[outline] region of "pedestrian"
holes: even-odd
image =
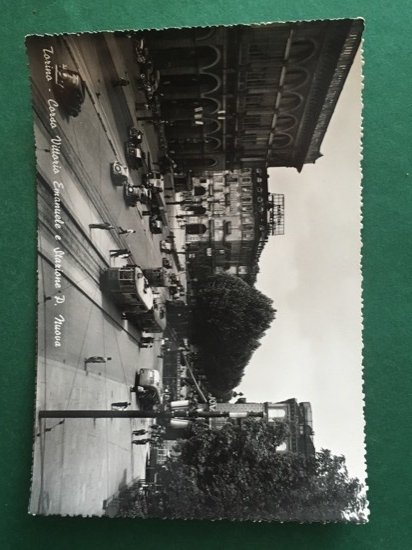
[[[137,430],[133,430],[132,432],[133,436],[142,436],[147,434],[149,432],[145,429],[141,429]]]
[[[115,229],[113,225],[112,225],[108,222],[103,222],[101,223],[95,223],[89,224],[89,228],[92,229],[97,229],[110,230]]]
[[[124,229],[121,227],[119,227],[118,230],[118,234],[120,235],[124,235],[126,236],[133,233],[136,233],[136,230],[132,229]]]
[[[130,81],[125,78],[122,77],[118,79],[113,81],[112,80],[113,87],[124,87],[130,84]]]
[[[124,410],[130,406],[131,404],[132,403],[125,401],[121,401],[123,402],[115,402],[111,404],[112,409],[113,408],[116,408]]]
[[[112,360],[112,357],[96,356],[91,356],[86,358],[85,359],[85,364],[92,363],[105,363],[108,361]]]
[[[166,432],[166,428],[163,426],[156,424],[152,424],[150,427],[154,436],[155,434],[164,435]]]
[[[146,389],[145,391],[144,387],[137,385],[139,386],[130,386],[130,392],[143,393],[145,393]]]
[[[117,257],[121,256],[125,254],[130,254],[130,251],[127,249],[114,249],[110,250],[110,256],[113,257]]]

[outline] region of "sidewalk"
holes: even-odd
[[[151,123],[141,122],[136,114],[136,101],[146,101],[144,93],[137,85],[137,77],[140,72],[140,68],[136,60],[134,60],[131,41],[127,38],[120,38],[115,36],[111,33],[104,33],[103,38],[109,51],[116,71],[119,78],[123,77],[127,75],[130,84],[119,91],[123,94],[129,110],[132,119],[137,121],[144,134],[143,140],[144,148],[149,151],[152,161],[156,163],[158,159],[154,152],[152,144],[158,142],[158,138],[157,131]],[[120,39],[124,42],[123,47],[119,44]]]

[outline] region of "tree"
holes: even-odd
[[[239,278],[231,275],[215,275],[207,278],[197,286],[196,302],[193,308],[193,325],[192,340],[199,347],[198,366],[206,373],[211,391],[218,397],[226,394],[240,383],[245,368],[254,352],[260,345],[259,341],[269,327],[275,315],[271,299]]]
[[[287,424],[282,422],[271,423],[249,419],[238,425],[229,422],[219,429],[200,424],[193,427],[189,438],[181,443],[181,455],[179,459],[168,460],[158,473],[158,481],[163,485],[159,495],[148,501],[148,515],[175,518],[215,518],[263,520],[334,521],[345,519],[359,519],[366,500],[362,495],[362,486],[356,478],[349,478],[344,457],[337,457],[324,450],[309,458],[297,454],[277,452],[277,448],[288,434]]]

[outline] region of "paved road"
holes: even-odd
[[[81,44],[75,47],[61,38],[46,38],[32,42],[30,61],[33,78],[34,116],[38,171],[39,253],[38,367],[36,409],[108,409],[113,401],[132,401],[132,407],[139,407],[129,390],[138,367],[163,368],[159,357],[160,341],[152,349],[138,350],[139,332],[122,319],[118,310],[100,291],[99,274],[113,262],[109,251],[114,248],[130,248],[134,262],[148,268],[161,265],[159,242],[162,236],[151,234],[146,217],[141,216],[141,208],[128,208],[124,202],[121,189],[114,187],[110,177],[110,163],[117,159],[124,162],[123,150],[127,127],[133,120],[123,90],[114,88],[111,82],[117,75],[105,41]],[[146,424],[141,420],[70,420],[62,422],[49,420],[35,425],[35,435],[32,496],[30,506],[31,513],[102,515],[103,502],[132,480],[144,476],[148,447],[131,445],[131,431]],[[88,68],[84,76],[88,92],[80,115],[75,119],[66,117],[59,110],[55,115],[57,127],[51,130],[48,119],[47,100],[54,95],[45,78],[43,48],[53,49],[52,63],[66,63],[70,68],[78,68],[76,62]],[[62,181],[61,203],[64,225],[60,232],[61,242],[55,240],[52,188],[54,180]],[[65,295],[64,304],[55,305],[55,289],[54,250],[57,244],[64,252],[60,296]],[[59,175],[51,173],[50,139],[57,135],[62,138]],[[115,226],[135,229],[136,233],[125,238],[116,231],[89,230],[89,223],[107,221]],[[55,317],[64,317],[60,347],[54,347]],[[101,364],[91,364],[85,369],[84,359],[92,355],[110,356],[111,360]],[[157,155],[155,135],[148,133],[148,141],[145,145],[154,159]],[[132,177],[137,184],[140,180],[141,174],[133,171]]]

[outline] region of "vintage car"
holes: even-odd
[[[161,240],[160,243],[160,248],[161,252],[168,253],[168,254],[172,253],[173,247],[172,243],[166,240]]]
[[[142,179],[143,183],[149,187],[163,191],[164,189],[164,179],[163,175],[159,172],[154,171],[150,171],[142,175]]]
[[[140,130],[132,126],[129,126],[128,131],[128,141],[133,144],[137,146],[141,145],[143,140],[143,132]]]
[[[161,234],[163,230],[163,223],[161,218],[156,214],[155,214],[151,216],[150,215],[149,223],[149,227],[151,232],[155,234]]]
[[[141,186],[132,185],[131,183],[125,183],[123,188],[124,196],[125,201],[128,206],[136,206],[138,202],[145,204],[149,203],[150,197],[150,193],[145,187]]]
[[[122,164],[118,161],[114,161],[116,162],[111,163],[111,174],[112,180],[114,184],[120,186],[128,183],[129,171],[127,167]]]
[[[144,66],[144,70],[139,74],[140,84],[144,91],[148,101],[152,101],[159,87],[160,81],[160,72],[154,69],[153,63],[149,59]]]
[[[134,169],[138,169],[144,166],[145,154],[140,145],[136,145],[133,141],[128,140],[125,145],[125,149],[126,159],[128,164],[130,168]]]
[[[134,48],[136,60],[139,65],[151,64],[151,57],[148,49],[145,44],[144,38],[140,37],[137,37],[134,42]]]
[[[145,410],[152,410],[160,405],[162,401],[162,383],[160,374],[158,370],[147,368],[141,368],[136,377],[135,387],[136,395],[144,411]]]
[[[55,66],[55,76],[53,84],[54,93],[58,102],[66,113],[75,118],[80,113],[81,107],[85,99],[85,84],[80,75],[77,71],[68,68],[65,64]]]

